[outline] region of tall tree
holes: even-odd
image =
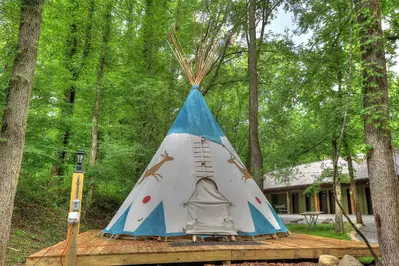
[[[65,121],[64,131],[62,137],[62,146],[59,155],[59,165],[52,165],[52,175],[57,176],[63,175],[63,169],[65,161],[67,157],[67,151],[69,142],[72,132],[72,128],[70,122],[71,117],[73,116],[76,97],[76,91],[77,89],[76,84],[82,71],[90,52],[91,48],[94,7],[95,2],[94,0],[90,0],[88,10],[84,36],[82,53],[79,55],[79,45],[80,41],[79,34],[79,29],[81,25],[79,24],[78,17],[80,12],[79,8],[81,4],[79,1],[71,0],[70,4],[71,22],[69,26],[70,30],[67,42],[67,47],[65,63],[70,74],[70,82],[65,92],[65,103],[62,109],[62,115],[66,122]]]
[[[356,216],[356,223],[359,224],[363,224],[363,221],[360,209],[360,204],[359,199],[357,195],[357,191],[356,186],[355,177],[353,165],[352,155],[350,149],[350,148],[345,137],[344,138],[343,142],[345,150],[346,158],[346,159],[348,166],[348,171],[350,182],[351,199],[351,203],[352,209]]]
[[[339,205],[340,203],[342,206],[342,191],[341,182],[339,178],[338,177],[338,166],[339,154],[337,144],[337,140],[335,137],[332,141],[332,151],[333,173],[333,179],[334,185],[333,185],[335,200],[334,205],[335,203],[335,231],[338,233],[343,234],[344,232],[344,227],[343,220],[342,211]]]
[[[381,24],[381,12],[379,0],[356,0],[355,3],[357,7],[357,20],[360,27],[359,34],[361,55],[363,71],[363,93],[364,115],[364,131],[366,144],[368,148],[367,155],[367,160],[371,194],[373,205],[373,210],[375,218],[383,265],[388,266],[399,265],[399,224],[399,180],[396,175],[393,158],[391,134],[389,123],[388,86],[385,53],[383,35]]]
[[[22,2],[20,23],[16,56],[14,60],[8,95],[6,103],[6,107],[3,117],[0,132],[0,229],[0,265],[5,265],[6,248],[9,236],[15,195],[21,164],[25,140],[27,119],[30,97],[32,89],[34,77],[42,17],[42,12],[43,0],[25,0]]]
[[[256,23],[256,0],[250,0],[248,7],[248,36],[247,40],[248,46],[248,64],[249,86],[249,159],[249,168],[251,171],[253,164],[253,170],[256,182],[262,187],[261,176],[262,178],[263,159],[260,147],[259,137],[258,130],[259,132],[258,109],[258,83],[257,62]]]
[[[105,68],[108,50],[108,45],[110,36],[110,32],[112,20],[111,11],[112,13],[112,6],[111,2],[106,4],[105,16],[105,23],[102,35],[102,40],[100,56],[98,64],[97,75],[97,80],[95,88],[95,100],[93,113],[92,117],[91,140],[90,154],[89,163],[90,167],[94,166],[98,158],[99,143],[100,133],[99,129],[100,127],[100,122],[101,94],[103,88],[104,68]],[[89,187],[87,199],[87,203],[86,208],[89,208],[92,202],[93,195],[94,189],[94,184],[92,181],[92,176],[89,176],[88,179],[89,183]]]
[[[348,166],[348,171],[350,180],[350,184],[351,198],[352,209],[356,216],[356,224],[363,224],[363,220],[361,215],[359,199],[357,195],[357,191],[356,186],[354,170],[352,160],[352,155],[351,150],[349,146],[347,133],[343,137],[343,142],[345,150],[346,155],[346,159]],[[354,21],[353,14],[353,0],[350,0],[350,9],[352,17],[350,22],[349,35],[349,59],[348,82],[347,80],[348,93],[351,93],[352,89],[353,75],[353,25]]]
[[[248,163],[247,163],[249,171],[254,173],[255,180],[261,188],[262,187],[263,163],[263,158],[259,138],[259,87],[258,62],[264,43],[264,39],[266,26],[270,21],[271,14],[282,2],[282,0],[263,0],[258,2],[253,0],[249,0],[247,7],[247,13],[246,20],[244,24],[246,28],[246,34],[248,49],[248,65],[249,87],[249,122],[248,157]],[[259,38],[256,38],[257,32],[257,25],[260,27]],[[258,23],[256,16],[259,12],[259,19]]]

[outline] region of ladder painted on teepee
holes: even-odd
[[[210,147],[209,142],[204,139],[206,138],[201,137],[197,139],[199,140],[193,142],[194,159],[195,163],[195,171],[197,179],[198,180],[202,178],[207,178],[214,179],[215,173],[212,162]]]

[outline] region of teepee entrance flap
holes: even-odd
[[[230,214],[231,203],[219,192],[214,181],[208,178],[202,178],[197,182],[196,187],[191,197],[187,203],[188,215],[186,233],[189,234],[231,235],[235,235],[237,234],[234,228],[233,220]]]

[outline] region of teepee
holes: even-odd
[[[174,123],[145,171],[127,198],[103,232],[115,235],[126,234],[136,236],[161,236],[165,237],[187,235],[244,235],[251,236],[273,234],[288,231],[248,172],[210,111],[199,89],[201,81],[218,59],[220,50],[220,43],[208,41],[201,42],[205,33],[201,32],[199,41],[195,42],[195,63],[191,63],[186,57],[173,28],[168,36],[171,49],[185,72],[192,88]]]

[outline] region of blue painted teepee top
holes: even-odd
[[[198,136],[203,137],[208,140],[216,142],[222,144],[221,138],[224,134],[208,107],[206,103],[202,94],[199,89],[199,86],[194,85],[189,94],[174,123],[168,133],[168,134],[179,133],[186,133]]]

